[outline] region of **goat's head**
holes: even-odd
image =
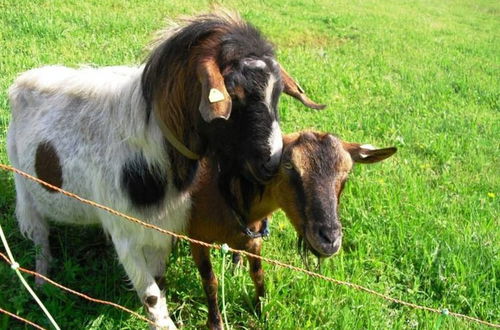
[[[276,193],[279,203],[293,224],[299,236],[310,250],[319,257],[329,257],[339,250],[342,240],[342,228],[338,215],[339,200],[349,173],[354,163],[374,163],[386,159],[395,153],[397,149],[393,147],[381,149],[376,149],[371,146],[345,142],[329,134],[308,132],[285,135],[285,146],[279,173],[276,177],[278,190]]]
[[[224,13],[198,16],[188,21],[187,25],[177,28],[163,41],[153,51],[147,63],[143,77],[143,88],[147,100],[151,101],[159,113],[158,117],[166,122],[168,126],[179,125],[179,120],[172,120],[168,117],[176,116],[188,121],[187,125],[196,129],[195,135],[200,137],[199,141],[190,141],[191,147],[215,155],[222,171],[232,177],[242,175],[254,183],[262,183],[268,181],[278,170],[282,149],[282,136],[278,120],[278,99],[283,91],[297,99],[310,108],[320,109],[324,107],[309,100],[300,88],[275,59],[272,45],[263,38],[258,30],[234,15]],[[185,109],[192,115],[187,116],[178,112]],[[187,134],[176,127],[181,138]]]
[[[234,173],[240,173],[250,181],[261,183],[268,181],[276,172],[279,166],[282,150],[282,136],[279,124],[278,103],[280,95],[284,92],[297,99],[310,108],[319,109],[325,108],[309,100],[301,89],[275,59],[272,46],[260,36],[259,32],[249,24],[235,27],[222,37],[217,54],[210,59],[202,61],[198,71],[202,89],[200,112],[205,123],[201,126],[209,132],[208,136],[212,143],[211,147],[218,155],[221,160],[221,167],[225,167]]]

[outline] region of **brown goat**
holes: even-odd
[[[311,132],[302,132],[284,136],[284,147],[282,160],[277,175],[258,192],[250,196],[250,206],[243,222],[252,232],[261,232],[263,225],[263,219],[279,208],[283,210],[308,248],[319,257],[330,257],[340,249],[342,238],[341,226],[337,214],[338,202],[348,175],[354,162],[365,163],[374,163],[389,157],[396,152],[396,148],[375,149],[371,146],[344,142],[330,134]],[[226,204],[218,189],[217,180],[217,172],[208,161],[204,161],[198,175],[193,194],[193,205],[188,231],[190,237],[207,242],[227,243],[231,247],[260,255],[262,242],[262,238],[252,238],[242,230],[242,218],[238,220],[233,209]],[[208,326],[212,329],[222,329],[223,325],[217,302],[217,280],[211,266],[209,249],[192,243],[191,248],[193,258],[201,275],[203,285],[208,301]],[[258,309],[260,298],[265,295],[263,270],[259,259],[249,258],[250,275],[256,288],[256,301]],[[232,188],[239,204],[243,204],[246,197],[240,183],[234,183]]]

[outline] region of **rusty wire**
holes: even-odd
[[[446,309],[438,309],[407,302],[381,293],[363,286],[345,281],[335,279],[309,270],[284,263],[280,261],[258,255],[242,250],[234,249],[229,247],[228,250],[232,252],[239,253],[246,256],[259,259],[268,263],[284,268],[303,273],[309,276],[318,278],[335,284],[349,287],[353,289],[371,294],[388,301],[415,309],[422,310],[443,315],[448,315],[495,328],[500,328],[500,324],[496,324],[466,315],[450,311]],[[8,165],[0,164],[0,168],[9,171],[16,173],[38,183],[69,197],[73,198],[83,203],[103,210],[115,215],[136,223],[140,225],[177,238],[196,244],[210,248],[221,249],[221,245],[208,243],[191,238],[185,235],[176,233],[159,227],[142,221],[136,218],[122,213],[111,208],[86,199],[55,186],[20,170]],[[112,303],[111,304],[118,308],[123,307]],[[36,276],[35,272],[31,273]],[[146,320],[151,323],[153,321]],[[135,314],[135,312],[129,311]],[[55,286],[56,284],[52,281]]]
[[[63,290],[95,303],[109,305],[122,310],[131,314],[138,318],[151,324],[156,325],[154,322],[139,314],[127,308],[115,303],[109,301],[97,299],[64,286],[58,283],[43,275],[31,270],[26,269],[22,267],[17,267],[20,271],[43,279],[49,283]],[[4,259],[9,265],[11,262],[4,254],[0,252],[0,258]]]
[[[25,323],[37,329],[43,330],[47,330],[46,329],[33,322],[19,316],[15,314],[0,308],[0,312]]]

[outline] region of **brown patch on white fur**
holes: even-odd
[[[62,170],[59,157],[55,148],[48,140],[39,144],[36,151],[35,160],[35,171],[39,179],[47,182],[61,189],[63,183]],[[58,192],[43,185],[40,185],[45,189],[50,192]]]

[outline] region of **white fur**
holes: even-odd
[[[170,163],[165,148],[161,131],[153,120],[146,126],[145,119],[145,107],[140,86],[141,67],[117,67],[73,69],[59,66],[52,66],[31,70],[21,75],[10,88],[9,94],[12,110],[12,117],[7,140],[9,157],[14,166],[34,175],[35,150],[41,141],[50,141],[57,151],[62,167],[64,189],[172,231],[182,232],[186,224],[191,201],[188,193],[182,193],[169,183],[173,182]],[[16,213],[21,231],[42,248],[37,260],[37,270],[46,273],[50,256],[47,218],[57,222],[76,224],[99,223],[111,237],[119,257],[142,302],[149,295],[158,296],[158,304],[149,310],[151,319],[172,328],[173,324],[168,315],[164,296],[153,277],[163,275],[165,268],[165,258],[171,248],[172,238],[84,204],[60,194],[47,191],[38,184],[15,175],[17,201]],[[141,151],[148,163],[154,162],[167,169],[168,183],[165,199],[161,207],[139,208],[133,206],[121,185],[121,168],[126,160],[137,151]]]
[[[268,107],[269,111],[273,111],[271,103],[272,101],[272,94],[276,81],[277,81],[273,74],[271,74],[266,87],[265,92],[265,100],[266,104]]]
[[[359,154],[361,158],[367,158],[369,155],[371,150],[372,151],[377,149],[377,148],[370,144],[365,144],[360,146],[360,150]]]
[[[272,131],[269,139],[269,143],[271,152],[271,158],[277,157],[281,157],[283,147],[283,143],[282,132],[279,123],[275,120],[272,125]]]

